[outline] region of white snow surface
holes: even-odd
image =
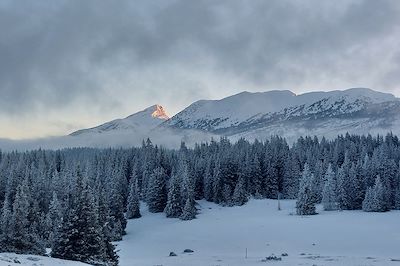
[[[24,255],[12,253],[0,253],[0,266],[15,266],[19,265],[42,266],[81,266],[90,265],[84,263],[73,261],[57,259],[49,257],[44,256],[30,255]]]
[[[349,265],[373,265],[380,266],[400,264],[400,232],[399,227],[400,211],[394,211],[383,213],[368,213],[360,211],[342,211],[326,212],[319,209],[319,215],[309,216],[295,216],[295,201],[289,200],[281,201],[282,211],[277,211],[277,200],[252,200],[244,206],[238,207],[224,207],[204,201],[198,201],[200,212],[195,220],[189,221],[183,221],[165,218],[164,213],[154,214],[149,213],[143,203],[142,218],[128,221],[127,234],[122,241],[117,243],[119,251],[121,266],[152,266],[156,265],[171,266],[232,266],[255,265]],[[282,258],[282,261],[275,261],[261,262],[264,258],[273,254]],[[192,249],[195,253],[183,254],[184,249]],[[169,257],[169,252],[175,252],[177,257]],[[249,255],[245,258],[246,247]],[[289,256],[280,256],[285,252]]]

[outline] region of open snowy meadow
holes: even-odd
[[[281,201],[281,211],[277,210],[277,200],[258,200],[252,199],[246,205],[238,207],[224,207],[205,201],[198,201],[199,214],[196,219],[189,221],[182,221],[178,219],[167,219],[163,213],[149,213],[146,206],[142,204],[142,218],[129,220],[127,228],[127,234],[121,242],[116,242],[119,253],[121,266],[228,266],[259,265],[346,265],[367,266],[400,265],[400,232],[399,227],[400,211],[393,211],[382,213],[370,213],[359,211],[335,211],[329,212],[318,209],[319,214],[311,216],[295,216],[295,201],[289,200]],[[67,266],[86,265],[82,263],[37,256],[2,253],[0,257],[0,265],[63,265]],[[191,249],[193,253],[184,253],[184,249]],[[169,257],[170,252],[174,252],[177,256]]]
[[[239,207],[224,207],[205,201],[197,202],[200,213],[195,220],[183,221],[176,219],[167,219],[163,213],[153,214],[142,208],[142,219],[129,220],[126,235],[123,241],[117,243],[120,257],[120,266],[152,266],[156,265],[171,266],[179,265],[186,266],[223,266],[266,265],[400,265],[400,211],[393,211],[382,213],[368,213],[360,211],[340,211],[326,212],[318,208],[319,214],[312,216],[295,216],[295,201],[281,201],[282,211],[277,211],[277,200],[250,200],[246,205]],[[192,249],[194,253],[184,253],[184,249]],[[170,252],[176,253],[176,257],[169,257]],[[272,257],[268,261],[265,257]]]

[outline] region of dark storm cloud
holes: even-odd
[[[99,105],[109,105],[112,109],[120,99],[114,98],[115,102],[111,102],[104,96],[112,94],[113,88],[105,85],[110,77],[116,73],[121,76],[138,75],[143,72],[156,77],[176,72],[211,73],[216,77],[220,75],[236,77],[243,83],[272,86],[305,84],[322,84],[328,76],[334,79],[347,78],[359,82],[365,75],[368,85],[389,86],[388,90],[394,90],[400,80],[400,67],[395,52],[380,64],[381,57],[387,46],[397,50],[395,43],[399,40],[399,1],[359,1],[277,1],[110,1],[78,0],[58,1],[6,1],[0,2],[0,112],[9,114],[23,112],[40,107],[54,108],[82,101],[90,101]],[[177,85],[180,75],[170,77],[164,89],[166,95],[175,95],[178,90],[181,95],[196,93],[202,95],[195,86],[184,91]],[[159,88],[148,88],[143,92],[143,81],[125,89],[127,94],[151,94]],[[200,74],[195,78],[201,82],[210,78]],[[381,74],[369,77],[378,65]]]

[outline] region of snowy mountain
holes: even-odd
[[[162,106],[157,104],[149,107],[137,113],[131,115],[123,119],[117,119],[92,128],[79,130],[70,134],[72,136],[77,136],[87,134],[111,132],[122,131],[129,131],[132,133],[144,133],[148,132],[156,127],[165,121],[169,119],[169,117],[166,112]]]
[[[177,114],[170,118],[163,107],[159,105],[154,105],[122,119],[117,119],[92,128],[79,130],[67,136],[21,141],[0,139],[0,146],[3,150],[43,148],[51,149],[66,147],[127,147],[140,145],[143,139],[150,138],[154,143],[170,148],[179,147],[181,141],[185,141],[189,145],[200,142],[209,141],[212,137],[217,139],[221,136],[226,136],[232,140],[236,140],[243,137],[251,141],[255,139],[264,140],[273,135],[278,135],[284,137],[290,142],[295,141],[298,137],[307,135],[330,138],[334,138],[340,134],[385,134],[391,131],[395,134],[400,134],[400,99],[391,94],[379,92],[363,88],[355,88],[342,91],[318,92],[312,92],[297,95],[290,91],[244,92],[218,100],[201,100],[194,103]]]
[[[296,138],[302,135],[312,135],[332,137],[345,132],[367,134],[385,133],[389,131],[400,131],[400,100],[391,94],[384,93],[362,88],[355,88],[342,91],[320,92],[314,92],[297,95],[290,91],[274,91],[253,93],[244,92],[219,100],[202,100],[194,103],[164,123],[163,126],[184,129],[197,129],[231,137],[235,139],[240,137],[264,139],[271,135],[280,135],[289,138]]]

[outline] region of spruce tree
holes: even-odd
[[[52,257],[81,261],[86,263],[100,265],[106,265],[109,263],[108,258],[108,254],[106,254],[105,241],[102,235],[103,231],[99,224],[98,207],[95,203],[94,197],[89,186],[87,184],[79,174],[78,175],[74,204],[74,205],[70,207],[65,218],[55,241],[51,254]]]
[[[50,247],[53,245],[54,239],[61,225],[63,214],[62,206],[57,197],[56,192],[53,192],[53,197],[50,203],[49,210],[49,211],[46,216],[46,225],[48,233],[48,246]]]
[[[126,215],[127,220],[128,219],[134,219],[139,218],[141,217],[140,210],[140,205],[137,186],[136,180],[132,179],[131,178],[130,189],[128,199]]]
[[[386,188],[383,184],[379,175],[376,179],[375,184],[373,189],[374,193],[373,206],[374,211],[379,212],[383,212],[388,210],[387,207],[386,201],[385,200]]]
[[[380,177],[378,176],[375,181],[374,187],[371,187],[367,189],[366,195],[362,205],[363,210],[367,212],[383,212],[388,210],[387,207],[385,199],[386,188],[382,183]]]
[[[366,192],[364,202],[363,200],[362,206],[362,210],[366,212],[373,212],[374,210],[373,206],[374,198],[374,192],[372,187],[368,187]]]
[[[150,177],[149,188],[148,186],[147,197],[147,201],[148,207],[150,212],[155,213],[159,212],[163,212],[166,206],[167,201],[166,178],[165,172],[163,168],[159,167],[155,169]]]
[[[192,199],[188,198],[186,201],[185,205],[183,209],[183,211],[180,217],[181,220],[191,220],[196,218],[196,213],[197,211],[195,205],[195,201]]]
[[[315,203],[315,201],[313,197],[312,185],[313,175],[310,170],[308,164],[306,163],[303,170],[302,177],[300,182],[300,186],[298,196],[296,203],[296,211],[298,215],[311,215],[316,214]]]
[[[1,240],[0,246],[3,251],[19,253],[44,255],[45,251],[44,246],[36,232],[31,228],[33,228],[28,219],[30,203],[30,198],[27,178],[18,186],[13,205],[12,206],[12,214],[10,215],[8,203],[5,203],[5,207],[3,209],[3,220],[9,216],[10,222],[2,221],[2,227],[4,226],[4,235]]]
[[[173,175],[170,181],[170,185],[169,187],[167,204],[164,211],[166,215],[166,217],[171,218],[178,218],[181,216],[182,212],[182,202],[181,195],[180,180],[177,175]]]
[[[329,211],[336,210],[338,209],[337,205],[337,201],[336,186],[335,174],[332,169],[332,165],[330,163],[327,170],[327,171],[325,175],[325,185],[323,191],[322,203],[325,211]]]
[[[227,184],[225,184],[223,188],[223,193],[222,191],[223,199],[223,205],[226,206],[233,206],[232,199],[232,191],[229,185]]]
[[[207,164],[204,175],[204,182],[203,180],[204,186],[204,198],[208,201],[213,201],[213,178],[211,166],[211,159]]]
[[[10,198],[6,194],[5,199],[5,200],[3,204],[1,215],[0,232],[0,252],[7,252],[10,250],[9,246],[11,246],[13,241],[12,239],[11,222],[12,212],[12,208],[8,198]]]
[[[398,189],[400,188],[396,189],[395,194],[395,208],[396,210],[400,210],[400,189]]]
[[[245,204],[248,200],[248,197],[245,188],[245,183],[243,178],[239,178],[239,179],[235,187],[234,192],[232,198],[232,203],[237,206],[241,206]]]
[[[111,222],[113,218],[110,215],[109,206],[107,202],[107,194],[102,184],[97,192],[99,193],[97,205],[98,210],[99,224],[102,234],[101,233],[103,245],[103,256],[105,261],[110,265],[118,265],[118,256],[115,250],[115,246],[112,243],[114,236],[112,235],[112,231]]]

